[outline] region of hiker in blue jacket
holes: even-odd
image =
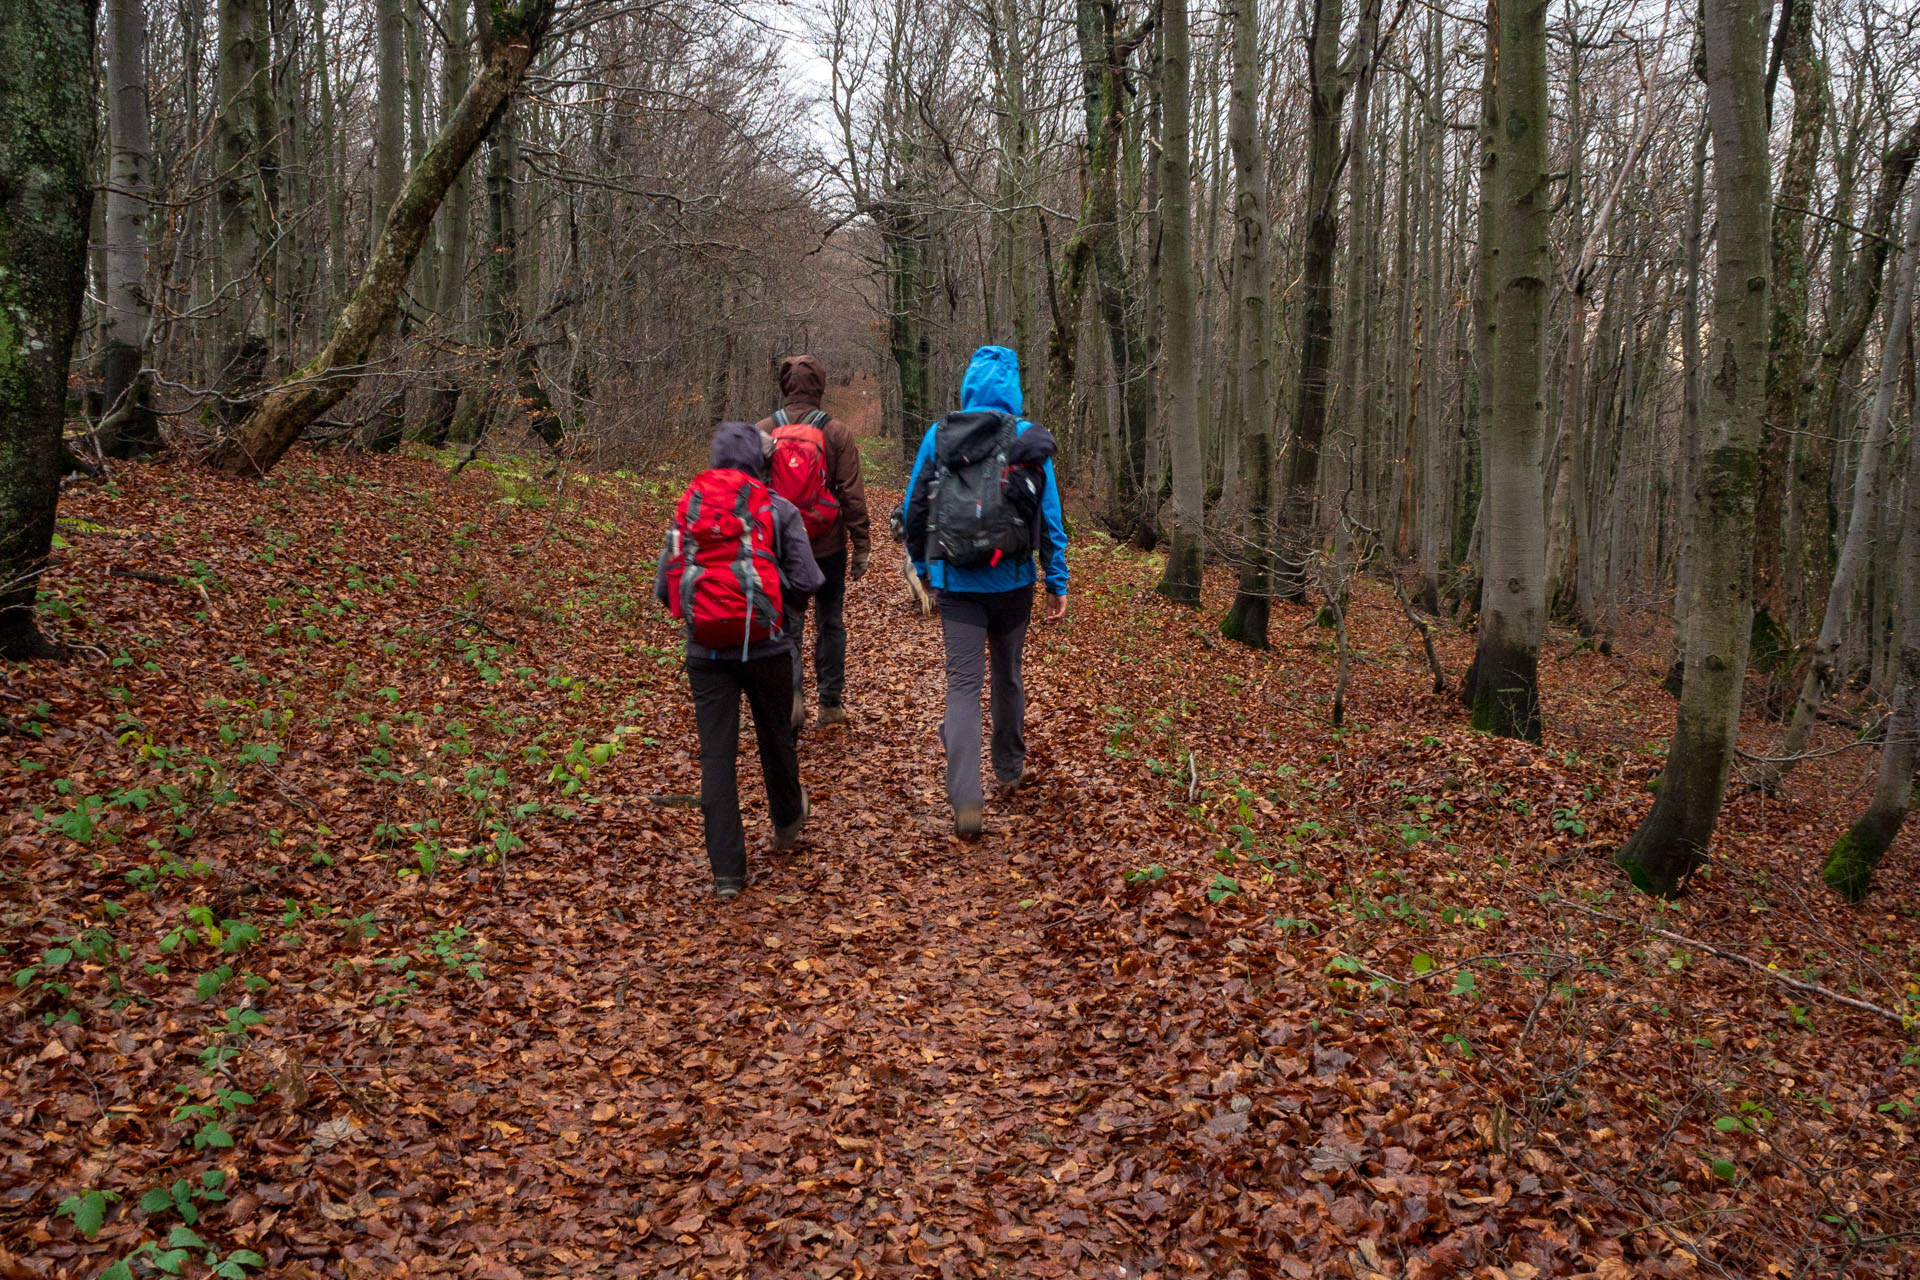
[[[980,692],[990,664],[991,759],[1002,794],[1012,794],[1025,774],[1023,646],[1032,611],[1037,553],[1045,565],[1046,622],[1065,618],[1068,571],[1062,509],[1051,460],[1057,444],[1047,431],[1025,420],[1017,354],[1004,346],[983,346],[975,352],[961,386],[961,410],[932,424],[919,446],[906,501],[907,550],[916,572],[937,595],[946,653],[946,698],[941,734],[946,756],[946,784],[956,835],[972,840],[983,831]]]

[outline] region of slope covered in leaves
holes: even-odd
[[[1332,640],[1303,613],[1282,612],[1269,655],[1213,640],[1227,582],[1197,619],[1150,596],[1158,565],[1089,535],[1075,545],[1073,615],[1029,640],[1031,787],[991,811],[979,845],[951,840],[939,786],[939,627],[906,609],[889,547],[850,599],[852,725],[802,742],[815,819],[796,856],[753,854],[746,898],[715,903],[700,850],[692,728],[672,629],[647,596],[672,477],[540,476],[508,466],[450,477],[438,461],[299,456],[261,485],[148,466],[68,497],[62,559],[46,586],[77,661],[5,672],[4,1044],[0,1094],[0,1273],[334,1276],[1547,1276],[1910,1274],[1918,1254],[1911,1111],[1920,1073],[1900,1022],[1782,984],[1807,980],[1895,1014],[1916,1008],[1915,870],[1903,841],[1865,910],[1839,908],[1817,885],[1817,853],[1864,794],[1866,757],[1836,754],[1795,775],[1796,804],[1739,799],[1702,890],[1675,907],[1635,899],[1605,861],[1642,809],[1671,715],[1652,660],[1555,646],[1544,749],[1477,738],[1428,680],[1392,598],[1363,585],[1354,614],[1359,659],[1347,730],[1331,731]],[[742,757],[752,842],[767,834],[749,747]],[[1457,672],[1469,640],[1445,637],[1442,654]]]

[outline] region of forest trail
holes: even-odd
[[[1608,658],[1557,640],[1546,748],[1478,738],[1428,677],[1390,594],[1363,583],[1354,613],[1361,664],[1346,732],[1328,729],[1332,641],[1305,612],[1282,611],[1267,656],[1218,641],[1224,578],[1197,617],[1150,595],[1159,565],[1080,528],[1070,619],[1029,634],[1031,781],[970,845],[950,838],[939,776],[939,624],[907,609],[891,543],[848,598],[850,726],[806,732],[801,765],[815,814],[798,853],[771,855],[749,734],[741,760],[750,853],[746,896],[713,900],[694,808],[654,800],[698,791],[693,734],[673,629],[646,593],[675,474],[547,477],[512,460],[450,480],[437,460],[300,455],[261,485],[150,465],[71,496],[53,591],[81,660],[10,672],[3,938],[11,1001],[0,1021],[13,1070],[0,1081],[0,1274],[89,1278],[183,1225],[177,1210],[138,1208],[144,1192],[219,1170],[232,1199],[204,1205],[197,1238],[274,1276],[1106,1276],[1595,1277],[1909,1272],[1915,1219],[1910,1110],[1920,1072],[1899,1026],[1795,992],[1641,928],[1694,937],[1893,1008],[1913,1001],[1920,956],[1910,841],[1895,849],[1867,911],[1844,910],[1819,892],[1813,848],[1866,784],[1854,756],[1815,761],[1795,783],[1814,803],[1736,802],[1707,885],[1672,909],[1635,899],[1605,860],[1639,813],[1670,716],[1653,651]],[[59,1204],[103,1192],[91,1244]],[[1442,653],[1457,673],[1470,641],[1448,635]]]

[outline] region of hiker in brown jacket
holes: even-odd
[[[818,609],[814,656],[820,725],[844,723],[846,632],[843,618],[846,583],[859,581],[867,571],[871,553],[868,509],[858,445],[847,427],[821,410],[826,378],[821,362],[809,353],[782,358],[777,373],[784,406],[780,412],[756,424],[761,431],[774,434],[782,425],[811,422],[824,436],[825,485],[838,506],[838,517],[828,528],[811,536],[812,550],[826,581],[812,597]],[[805,721],[803,632],[807,602],[804,597],[787,613],[784,628],[795,642],[793,724],[797,730]]]

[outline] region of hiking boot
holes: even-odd
[[[837,704],[820,706],[815,725],[822,727],[845,724],[848,718],[844,706]]]
[[[796,846],[810,814],[810,800],[803,792],[803,807],[801,816],[790,824],[774,826],[773,847],[776,851],[789,851]]]
[[[742,893],[744,886],[743,878],[717,878],[715,882],[715,897],[721,899],[730,899],[738,897]]]
[[[1010,777],[1001,777],[996,775],[996,783],[1001,797],[1009,797],[1016,793],[1024,783],[1025,771],[1023,766]]]
[[[798,734],[805,727],[806,713],[805,694],[797,691],[794,695],[791,710],[791,726],[794,733]]]
[[[984,805],[979,803],[971,804],[956,805],[954,809],[954,834],[965,840],[979,839],[984,829]]]

